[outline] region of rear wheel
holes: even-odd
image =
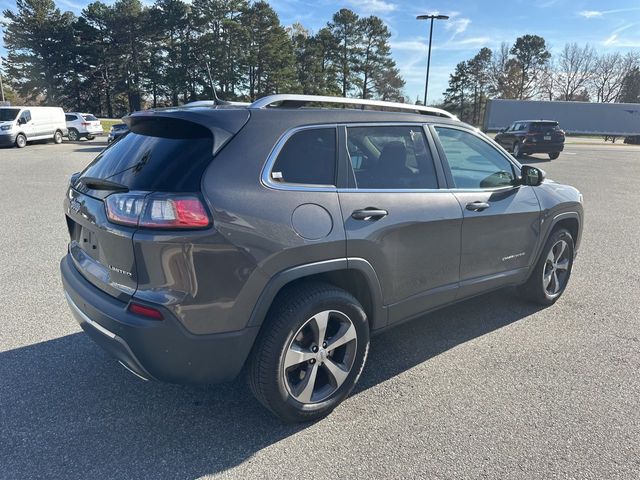
[[[561,296],[566,288],[571,274],[574,256],[574,241],[569,231],[561,228],[552,232],[530,277],[525,284],[519,287],[520,294],[527,299],[543,305],[551,305]]]
[[[15,144],[17,148],[23,148],[26,146],[27,142],[26,136],[23,134],[18,134],[15,141]]]
[[[88,135],[86,136],[87,140],[92,140],[96,138],[94,135]]]
[[[53,139],[55,144],[61,144],[63,140],[63,136],[61,130],[60,132],[59,130],[55,132]]]
[[[327,415],[350,394],[364,367],[369,346],[369,330],[366,314],[357,300],[347,292],[328,284],[314,283],[292,288],[281,295],[270,311],[262,334],[257,343],[251,358],[248,371],[250,387],[257,399],[266,407],[283,420],[289,422],[311,421]]]
[[[79,138],[79,133],[76,129],[72,128],[73,129],[69,129],[68,136],[69,140],[72,141],[78,141],[80,137]]]
[[[560,152],[552,152],[548,154],[550,160],[554,160],[558,158],[560,154]]]

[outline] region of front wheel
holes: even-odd
[[[23,148],[26,146],[27,142],[26,136],[23,134],[18,134],[15,141],[15,144],[17,148]]]
[[[350,394],[364,367],[369,346],[369,328],[366,315],[361,305],[351,294],[330,284],[314,283],[291,288],[282,294],[271,309],[251,358],[248,371],[250,387],[257,399],[276,415],[286,422],[300,422],[316,420],[327,415]]]
[[[513,151],[513,156],[516,158],[520,158],[522,154],[521,151],[520,143],[516,142],[517,143],[514,143],[512,151]]]
[[[568,230],[561,228],[552,232],[530,277],[525,284],[519,287],[520,294],[527,299],[543,305],[551,305],[558,300],[566,288],[571,274],[574,257],[574,240]]]
[[[554,160],[558,158],[560,154],[560,152],[552,152],[548,154],[550,160]]]

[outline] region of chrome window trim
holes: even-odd
[[[315,185],[272,182],[271,173],[274,164],[280,152],[287,140],[300,131],[325,128],[351,127],[386,126],[415,126],[424,130],[430,125],[461,130],[476,136],[488,143],[495,148],[519,171],[521,167],[506,151],[482,132],[470,126],[445,124],[436,122],[427,122],[386,121],[382,122],[365,122],[343,123],[317,124],[294,127],[284,132],[272,149],[263,167],[261,174],[261,184],[269,189],[287,191],[327,192],[350,193],[430,193],[441,192],[445,193],[480,192],[500,192],[519,187],[521,185],[500,187],[491,189],[451,188],[443,187],[436,189],[373,189],[339,188],[334,185]]]
[[[288,140],[294,135],[299,132],[307,130],[332,128],[336,130],[336,140],[338,123],[333,124],[320,124],[300,126],[289,129],[281,136],[272,149],[263,167],[261,175],[261,182],[265,187],[277,190],[294,191],[335,192],[337,189],[336,185],[299,184],[291,183],[284,183],[274,182],[271,177],[272,170],[275,162],[282,149]],[[336,147],[336,160],[338,151]]]

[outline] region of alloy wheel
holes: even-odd
[[[343,384],[350,374],[356,356],[357,346],[357,334],[354,324],[348,316],[341,312],[333,310],[326,310],[316,314],[305,322],[295,334],[287,347],[282,364],[282,373],[287,391],[297,401],[305,404],[322,402],[336,392]]]
[[[570,250],[566,241],[561,239],[554,244],[548,253],[543,270],[543,286],[545,293],[549,298],[553,298],[559,295],[564,287],[568,276],[570,263]]]

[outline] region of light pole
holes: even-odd
[[[430,61],[431,53],[432,36],[433,30],[433,24],[435,19],[442,20],[446,20],[450,17],[446,15],[418,15],[415,19],[422,20],[430,20],[430,30],[429,39],[428,54],[425,85],[424,102],[425,107],[427,100],[427,95],[429,76]]]
[[[3,60],[1,56],[0,59],[0,101],[4,104],[5,101],[3,84],[2,75],[2,70]]]

